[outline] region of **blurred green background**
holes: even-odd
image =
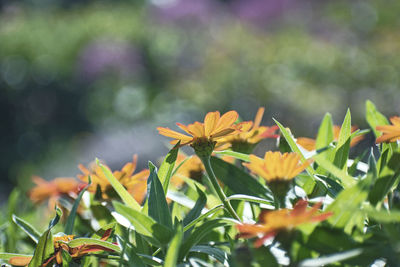
[[[0,102],[1,126],[0,143],[1,149],[0,172],[2,201],[12,187],[19,186],[25,190],[31,187],[30,176],[36,174],[48,179],[61,176],[75,176],[78,172],[77,163],[86,164],[98,157],[117,169],[137,152],[141,169],[150,160],[154,161],[166,151],[166,139],[157,135],[156,126],[172,126],[177,121],[187,123],[201,119],[207,111],[236,109],[245,120],[253,119],[258,106],[266,106],[264,123],[271,126],[273,117],[292,129],[296,136],[314,137],[319,123],[325,112],[331,112],[336,124],[340,124],[348,107],[352,110],[353,122],[362,128],[367,126],[364,117],[364,105],[366,98],[372,100],[382,112],[389,116],[400,113],[399,75],[400,67],[400,2],[396,0],[378,1],[232,0],[153,0],[149,1],[39,0],[0,0]]]

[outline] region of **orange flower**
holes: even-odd
[[[316,149],[316,143],[315,139],[313,139],[305,137],[299,137],[296,142],[305,149],[309,151],[312,151]],[[337,141],[339,138],[339,136],[341,128],[339,125],[334,125],[333,128],[333,141]],[[350,147],[352,147],[359,143],[364,137],[362,134],[351,139],[350,143]],[[358,126],[351,126],[351,133],[353,133],[358,130]]]
[[[264,126],[260,126],[265,109],[263,107],[259,108],[254,121],[246,121],[241,123],[240,132],[236,134],[224,137],[223,139],[219,140],[219,143],[228,145],[223,147],[225,148],[232,146],[234,151],[236,146],[239,148],[245,146],[253,146],[258,143],[263,139],[268,138],[277,138],[280,136],[274,132],[279,128],[276,125],[271,127]]]
[[[390,118],[392,125],[387,125],[377,126],[376,129],[377,130],[383,133],[383,135],[382,135],[376,139],[376,143],[380,143],[387,142],[385,143],[395,142],[400,139],[400,117],[396,116]]]
[[[50,181],[47,181],[37,176],[33,176],[32,179],[36,186],[29,191],[29,196],[32,202],[36,204],[40,203],[48,199],[50,207],[54,207],[58,198],[63,195],[77,194],[82,184],[74,178],[56,178]]]
[[[149,175],[149,170],[147,169],[141,171],[135,174],[134,173],[137,163],[137,155],[133,155],[133,161],[128,163],[124,165],[121,171],[114,171],[113,174],[116,179],[126,188],[128,192],[132,194],[135,199],[138,203],[142,203],[144,199],[147,189],[147,179]],[[88,183],[88,178],[90,174],[92,183],[88,190],[94,194],[99,186],[100,187],[101,193],[103,199],[109,199],[112,195],[113,189],[111,185],[102,170],[101,167],[97,165],[93,166],[91,172],[85,167],[81,164],[77,167],[84,173],[77,176],[81,180]]]
[[[235,125],[234,123],[238,118],[238,113],[235,111],[230,111],[221,116],[218,111],[215,112],[210,112],[205,116],[204,123],[198,122],[193,123],[186,126],[177,122],[177,126],[187,133],[188,135],[177,132],[170,129],[169,128],[159,127],[157,129],[161,135],[162,135],[176,139],[170,142],[175,145],[179,140],[182,146],[189,144],[194,147],[196,152],[205,152],[205,156],[209,156],[214,148],[217,140],[229,135],[237,133],[241,126],[240,124]]]
[[[290,181],[307,167],[311,162],[307,161],[303,163],[300,162],[300,155],[294,152],[281,154],[280,152],[272,152],[270,151],[265,153],[264,160],[252,154],[250,156],[250,163],[243,163],[243,165],[250,169],[254,173],[260,176],[265,179],[268,183],[276,181]]]
[[[62,251],[66,252],[74,259],[82,257],[90,253],[102,252],[106,251],[113,252],[114,250],[108,247],[96,244],[85,244],[75,247],[71,247],[68,243],[74,239],[74,235],[63,235],[61,236],[57,236],[53,238],[54,246],[54,254],[41,265],[41,267],[45,267],[50,265],[54,260],[58,265],[62,265]],[[17,256],[9,259],[9,263],[15,266],[26,266],[31,262],[32,257],[21,257]],[[104,234],[100,240],[105,241],[111,236],[112,229],[108,229]]]
[[[275,211],[263,210],[259,216],[260,224],[237,224],[236,226],[241,235],[238,236],[245,238],[260,237],[255,243],[255,247],[260,247],[268,238],[276,236],[281,231],[289,231],[302,224],[314,222],[319,222],[325,220],[333,214],[332,212],[320,213],[318,211],[322,203],[317,203],[311,208],[307,209],[308,203],[306,200],[299,200],[294,207],[293,210],[286,209],[276,210]]]
[[[199,182],[205,169],[199,157],[198,157],[194,155],[189,158],[183,163],[175,174],[171,179],[171,183],[175,185],[177,187],[181,187],[184,182],[184,180],[180,177],[185,177],[193,179]],[[177,166],[184,161],[187,157],[184,155],[180,153],[177,158],[175,165]]]

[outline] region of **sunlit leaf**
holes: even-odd
[[[172,236],[172,232],[169,228],[162,225],[158,223],[152,218],[136,210],[117,202],[113,202],[116,211],[127,219],[128,219],[137,232],[146,237],[150,241],[154,244],[158,246],[167,244]]]
[[[148,214],[157,222],[167,227],[172,229],[172,220],[171,216],[164,192],[163,187],[158,177],[156,167],[150,161],[149,163],[150,175],[148,179]]]
[[[164,190],[164,194],[166,194],[167,193],[170,180],[174,168],[178,153],[180,144],[180,140],[169,152],[164,159],[158,171],[158,176]]]
[[[366,103],[366,119],[368,123],[375,135],[375,137],[379,137],[382,133],[376,130],[376,126],[389,124],[389,122],[385,116],[377,110],[375,105],[369,100],[367,100]]]
[[[40,235],[39,231],[34,228],[31,224],[18,217],[15,215],[12,216],[13,220],[35,243],[38,243],[40,236]]]
[[[81,191],[75,201],[67,219],[66,225],[64,230],[65,234],[69,235],[72,234],[74,226],[76,214],[81,200],[83,195],[89,187],[91,184],[91,177],[89,174],[88,183]]]
[[[114,176],[110,170],[107,167],[100,163],[101,162],[97,159],[96,158],[96,162],[98,166],[100,166],[104,174],[109,182],[125,204],[129,206],[131,208],[137,210],[141,210],[140,206],[137,202],[129,193],[124,187]]]
[[[165,258],[164,267],[176,266],[178,262],[178,257],[183,237],[183,232],[182,225],[178,225],[174,236],[171,241],[168,248],[167,253]]]

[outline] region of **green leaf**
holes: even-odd
[[[184,232],[185,232],[195,225],[199,222],[211,215],[215,213],[220,210],[224,209],[224,207],[221,203],[221,205],[216,206],[211,209],[205,213],[201,215],[194,220],[187,224],[184,228]]]
[[[375,105],[369,100],[367,100],[366,103],[366,119],[369,125],[374,133],[375,137],[379,137],[382,133],[376,130],[376,126],[389,124],[389,122],[385,116],[377,110]]]
[[[158,175],[161,182],[164,190],[164,194],[166,194],[167,193],[170,180],[174,168],[178,153],[180,145],[180,140],[169,152],[166,156],[160,167],[158,171]]]
[[[330,113],[326,113],[320,125],[317,136],[316,141],[316,150],[329,146],[332,141],[334,140],[333,127],[332,118]]]
[[[199,243],[202,239],[202,238],[208,234],[214,229],[228,225],[227,224],[227,222],[219,219],[214,219],[216,220],[211,220],[206,222],[200,226],[194,229],[194,230],[190,236],[186,239],[184,243],[183,243],[179,252],[179,259],[181,260],[185,257],[192,247]]]
[[[355,184],[355,182],[354,178],[348,175],[345,170],[341,169],[340,169],[331,162],[328,160],[326,158],[323,154],[323,153],[327,153],[325,152],[321,153],[314,156],[313,157],[319,166],[323,168],[331,174],[339,179],[346,188]]]
[[[88,183],[81,191],[75,201],[67,219],[66,225],[65,226],[64,231],[66,235],[71,235],[73,231],[76,214],[78,207],[83,195],[87,189],[88,189],[91,184],[91,176],[89,175],[88,179]]]
[[[225,150],[223,151],[214,151],[215,154],[220,155],[225,155],[230,156],[243,161],[246,162],[250,162],[250,159],[248,154],[241,153],[229,150]]]
[[[344,251],[356,248],[359,244],[353,240],[352,237],[344,233],[342,229],[323,226],[319,226],[315,228],[315,229],[309,237],[307,241],[306,246],[322,254],[328,254],[335,253],[339,251]]]
[[[385,210],[377,210],[373,208],[369,207],[368,208],[364,208],[363,210],[370,219],[372,219],[377,222],[382,223],[399,223],[400,221],[400,211],[396,210],[389,211]]]
[[[232,195],[227,198],[230,200],[236,200],[250,202],[264,204],[269,205],[273,205],[273,199],[271,198],[265,199],[251,196],[239,194],[235,194],[237,195]]]
[[[194,206],[185,217],[183,221],[183,225],[185,226],[197,218],[201,215],[201,212],[205,206],[207,201],[207,198],[203,191],[197,187],[196,188],[197,192],[199,196]]]
[[[172,230],[158,223],[152,218],[136,210],[117,202],[113,202],[116,212],[128,219],[135,229],[136,232],[146,237],[153,244],[157,246],[167,245],[172,236]]]
[[[77,238],[68,242],[68,246],[72,248],[78,247],[84,245],[96,245],[101,246],[101,247],[110,249],[118,253],[122,252],[119,246],[107,241],[99,240],[101,239],[87,238]]]
[[[143,261],[139,256],[136,251],[132,246],[129,251],[129,260],[128,262],[130,267],[146,267],[146,265]]]
[[[183,235],[182,225],[179,224],[176,230],[176,232],[169,245],[165,259],[164,265],[165,267],[176,266],[178,261],[178,257],[182,241]]]
[[[51,232],[51,230],[59,221],[62,215],[62,211],[57,207],[56,208],[56,215],[51,221],[48,228],[41,236],[35,249],[33,257],[31,261],[28,266],[30,267],[34,267],[41,266],[44,261],[49,258],[54,254],[54,249],[53,236]]]
[[[337,253],[325,256],[320,257],[315,259],[307,259],[300,262],[298,266],[301,267],[317,267],[335,263],[355,257],[362,254],[363,250],[359,248],[358,249],[354,249],[347,251]]]
[[[171,229],[172,229],[172,220],[171,216],[162,185],[157,175],[157,170],[155,166],[149,160],[149,165],[150,175],[148,179],[148,213],[154,220],[163,225]]]
[[[119,182],[108,168],[102,164],[100,162],[97,158],[96,160],[97,165],[102,169],[102,170],[107,179],[125,204],[131,208],[137,210],[141,210],[140,206],[137,202],[129,193]]]
[[[400,164],[399,166],[400,158],[400,153],[393,153],[386,165],[384,165],[382,170],[379,175],[378,179],[376,179],[375,183],[370,190],[368,198],[372,205],[375,205],[382,201],[389,192],[399,183],[400,175]]]
[[[210,256],[214,258],[220,262],[220,263],[225,264],[228,260],[228,256],[226,252],[219,248],[213,246],[207,245],[196,245],[191,248],[189,252],[192,252],[205,254]]]
[[[353,226],[360,226],[360,220],[363,225],[364,218],[360,208],[362,204],[366,199],[368,195],[369,186],[368,181],[362,180],[353,186],[346,188],[340,192],[336,199],[328,206],[327,211],[332,211],[333,215],[327,220],[334,226],[340,228],[345,228],[345,232],[351,233]]]
[[[65,250],[61,250],[62,256],[62,267],[77,267],[77,263],[76,265],[73,261],[72,263],[72,258],[70,254],[66,251]]]
[[[230,189],[236,194],[254,195],[263,197],[270,194],[267,188],[246,172],[244,170],[237,167],[216,157],[211,157],[211,164],[215,174],[217,178],[221,181]]]
[[[347,162],[349,154],[351,137],[351,114],[349,109],[348,109],[340,130],[338,141],[336,146],[335,153],[334,164],[339,168],[347,172]]]
[[[15,215],[12,215],[12,219],[35,243],[38,243],[40,237],[40,233],[29,223],[20,218]]]

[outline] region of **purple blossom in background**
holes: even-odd
[[[158,19],[162,21],[173,22],[179,22],[183,21],[190,22],[197,22],[206,23],[212,17],[214,13],[220,9],[220,7],[216,1],[208,0],[174,0],[168,3],[158,4],[155,3],[153,10],[154,16]]]
[[[127,42],[119,40],[102,39],[98,39],[86,45],[81,52],[78,61],[78,67],[79,75],[83,77],[86,80],[94,80],[106,74],[116,74],[122,77],[130,77],[134,74],[138,75],[142,70],[142,62],[141,57],[137,49]]]
[[[237,15],[240,19],[260,26],[264,25],[270,21],[274,19],[278,18],[286,11],[294,5],[295,0],[234,0],[232,3],[232,9],[233,13]]]

